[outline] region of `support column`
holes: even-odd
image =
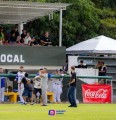
[[[61,48],[62,44],[62,9],[60,9],[60,15],[59,28],[59,45]]]
[[[23,23],[19,23],[18,25],[18,29],[20,35],[21,34],[23,29]]]

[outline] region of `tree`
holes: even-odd
[[[93,1],[96,5],[96,7],[101,8],[103,9],[104,7],[107,8],[105,7],[109,8],[116,9],[116,0],[92,0],[92,3]]]
[[[98,29],[100,23],[95,10],[95,5],[89,0],[71,0],[73,1],[67,0],[60,0],[57,2],[72,2],[70,6],[67,9],[67,10],[63,12],[63,45],[67,46],[67,47],[83,40],[93,37],[97,35],[96,33]],[[57,42],[56,44],[58,44],[58,33],[56,34],[56,29],[57,31],[58,32],[58,23],[59,15],[57,14],[53,15],[55,16],[54,19],[51,24],[52,24],[52,28],[50,28],[54,30],[53,32],[52,30],[53,34],[57,35],[55,39]]]

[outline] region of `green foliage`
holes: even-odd
[[[46,2],[46,0],[14,0],[15,1],[24,1],[37,2]],[[12,0],[12,1],[13,1],[13,0]]]
[[[98,8],[102,9],[105,8],[109,8],[116,9],[116,0],[92,0],[92,2],[94,2]]]
[[[63,11],[63,45],[67,46],[67,47],[72,45],[83,40],[93,37],[97,35],[96,33],[98,30],[100,22],[98,21],[100,21],[97,16],[95,9],[95,5],[89,0],[71,0],[73,1],[67,0],[59,0],[58,2],[67,2],[71,3],[71,6],[68,7],[66,11]],[[52,41],[54,45],[58,45],[59,35],[59,13],[55,13],[54,15],[54,19],[50,21],[49,22],[47,16],[43,21],[44,23],[44,28],[43,28],[41,23],[41,25],[42,29],[40,30],[44,31],[46,29],[44,29],[45,28],[51,32],[51,36],[53,40],[54,41]],[[52,2],[56,2],[56,1],[51,0],[47,0],[47,1]],[[39,22],[41,21],[40,19]]]
[[[101,20],[102,25],[103,24],[107,27],[112,28],[116,28],[116,20],[114,19],[108,18],[104,20]]]
[[[102,26],[101,28],[100,26],[99,33],[113,38],[116,39],[116,18],[115,20],[116,16],[116,12],[112,9],[110,8],[109,10],[108,8],[106,9],[107,8],[101,9],[103,10],[97,8],[96,11],[100,19],[100,22]]]
[[[67,31],[69,31],[66,37],[67,38],[69,38],[75,42],[72,43],[76,43],[81,41],[92,37],[96,35],[97,35],[96,32],[98,30],[99,24],[99,20],[96,13],[94,6],[94,4],[89,0],[77,0],[68,8],[64,17],[65,18],[64,20],[63,27],[64,33]]]

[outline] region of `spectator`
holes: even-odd
[[[107,71],[107,68],[103,61],[101,61],[100,64],[101,65],[100,68],[99,72],[99,76],[105,76]]]
[[[16,27],[12,29],[14,30],[11,31],[11,36],[13,36],[15,40],[16,43],[17,38],[19,35],[18,28]]]
[[[31,102],[30,105],[33,105],[34,104],[33,101],[32,93],[33,89],[33,84],[32,84],[30,79],[27,77],[29,77],[28,73],[25,73],[25,77],[23,77],[21,82],[24,84],[24,88],[23,95],[24,103],[22,103],[26,105],[27,104],[26,99],[29,98]]]
[[[64,67],[63,65],[63,69],[67,74],[68,68],[68,61],[67,59]]]
[[[79,65],[74,68],[87,68],[87,65],[83,63],[83,60],[81,60]]]
[[[16,26],[15,31],[15,37],[17,41],[17,37],[19,36],[18,28]]]
[[[101,62],[99,60],[98,62],[95,66],[95,69],[99,69],[100,71],[101,67]]]
[[[24,44],[27,45],[29,44],[29,41],[31,41],[31,38],[29,33],[28,32],[24,40]]]
[[[21,37],[20,35],[19,35],[16,40],[17,43],[20,43]]]
[[[36,40],[34,36],[29,43],[29,46],[38,46],[39,44]]]
[[[106,76],[107,70],[107,68],[105,64],[103,63],[105,62],[100,62],[100,66],[101,65],[99,69],[99,76]],[[99,82],[101,84],[105,84],[105,79],[100,79]]]
[[[3,45],[4,37],[3,29],[4,28],[0,27],[0,45]]]
[[[6,43],[9,43],[10,42],[10,38],[11,34],[10,35],[10,30],[7,30],[6,33]]]
[[[15,33],[13,33],[12,35],[11,33],[10,42],[11,43],[16,43]]]
[[[24,43],[24,40],[27,34],[26,30],[22,30],[21,38],[20,43]]]
[[[45,35],[40,37],[40,41],[42,46],[46,46],[51,45],[51,40],[49,36],[49,32],[45,32]]]
[[[35,97],[35,100],[37,104],[37,102],[40,102],[40,98],[41,98],[42,90],[41,90],[41,78],[37,78],[43,69],[40,69],[37,75],[33,80],[34,81],[34,97]],[[39,98],[37,99],[37,98]],[[39,100],[38,100],[39,99]]]

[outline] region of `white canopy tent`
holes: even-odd
[[[8,0],[10,1],[6,0],[0,0],[0,24],[18,24],[19,26],[19,32],[22,31],[23,25],[23,23],[31,21],[39,18],[40,17],[48,15],[52,17],[53,17],[53,12],[60,11],[60,15],[59,30],[59,46],[62,46],[62,10],[66,10],[66,7],[70,5],[71,4],[61,3],[46,3],[32,2],[22,1]]]
[[[102,35],[85,41],[79,43],[66,49],[66,53],[69,54],[79,54],[83,53],[88,54],[93,54],[91,53],[96,54],[116,54],[116,40],[113,39]]]

